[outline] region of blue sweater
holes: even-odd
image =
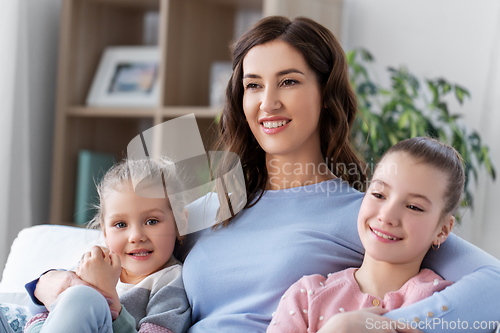
[[[192,247],[184,262],[183,276],[185,288],[192,310],[193,325],[189,333],[228,332],[265,332],[281,296],[295,282],[305,275],[316,274],[326,275],[350,267],[360,267],[363,256],[363,249],[357,231],[357,216],[363,195],[338,178],[318,184],[276,191],[267,191],[256,205],[239,213],[228,227],[214,231],[206,229],[191,235],[187,241],[188,247]],[[414,305],[389,312],[388,317],[411,321],[416,317],[421,319],[420,329],[425,332],[456,332],[460,330],[437,326],[425,326],[426,322],[441,320],[442,324],[460,319],[460,323],[467,322],[469,332],[493,332],[493,326],[489,329],[471,329],[476,321],[500,320],[500,287],[500,263],[494,258],[452,234],[438,251],[431,251],[425,261],[425,267],[431,268],[446,279],[457,282],[450,287]],[[203,204],[197,203],[190,208],[190,219],[204,217],[208,220],[212,219],[217,207],[214,199]],[[434,317],[427,317],[430,311]]]

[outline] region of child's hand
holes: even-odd
[[[81,260],[77,269],[76,270],[76,274],[83,280],[101,290],[107,292],[114,291],[115,289],[121,273],[121,263],[119,258],[116,254],[110,253],[108,249],[103,249],[98,246],[93,246],[91,251],[86,253]]]
[[[121,263],[119,257],[113,253],[109,253],[109,250],[94,246],[91,250],[84,255],[75,273],[84,281],[92,285],[98,289],[112,296],[114,302],[111,308],[120,311],[121,307],[116,290],[116,285],[119,279],[121,272]]]

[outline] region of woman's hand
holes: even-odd
[[[364,333],[368,332],[373,333],[422,333],[420,330],[411,328],[399,322],[382,316],[387,311],[379,307],[373,307],[371,308],[338,314],[329,319],[327,322],[317,333]]]
[[[61,293],[70,287],[78,285],[85,285],[90,286],[89,284],[79,278],[74,272],[70,271],[64,271],[55,270],[47,272],[40,277],[35,289],[34,293],[36,298],[45,305],[46,309],[50,311],[50,307],[55,301],[59,295]]]
[[[94,246],[91,250],[84,255],[76,271],[79,278],[91,285],[100,291],[111,296],[113,302],[110,306],[111,310],[115,310],[119,314],[121,310],[121,304],[116,290],[116,286],[121,273],[121,263],[119,258],[115,253],[110,253],[108,249],[104,249],[98,246]]]

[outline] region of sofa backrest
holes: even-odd
[[[66,269],[71,270],[76,268],[81,257],[94,245],[105,245],[101,231],[67,226],[55,225],[39,225],[21,230],[12,245],[3,273],[2,281],[0,283],[0,293],[25,293],[24,285],[28,282],[37,278],[42,273],[49,269]]]

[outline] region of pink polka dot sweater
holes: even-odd
[[[428,269],[421,270],[419,274],[409,280],[397,291],[388,293],[381,299],[361,292],[359,286],[354,277],[355,268],[350,268],[330,275],[326,278],[320,275],[305,276],[289,288],[283,295],[266,333],[282,332],[293,333],[317,332],[329,318],[338,313],[357,310],[374,306],[378,306],[391,310],[406,306],[428,297],[452,284],[452,282],[443,280],[440,276]]]

